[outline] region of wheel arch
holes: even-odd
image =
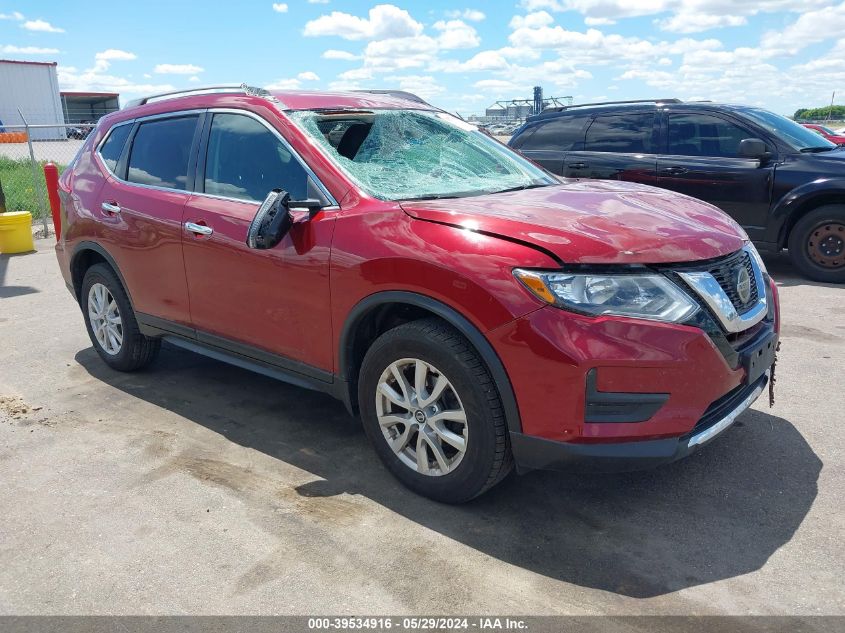
[[[521,421],[515,395],[508,375],[504,365],[493,347],[484,335],[474,324],[452,307],[428,296],[408,291],[382,291],[366,297],[353,307],[346,319],[341,332],[339,344],[339,376],[346,392],[342,395],[352,413],[357,412],[357,389],[358,373],[363,357],[373,340],[395,324],[432,316],[438,317],[459,331],[473,346],[481,357],[494,380],[501,397],[509,432],[521,432]]]
[[[779,203],[774,213],[774,217],[782,218],[782,222],[777,239],[777,244],[780,249],[787,246],[790,234],[796,224],[808,213],[816,208],[831,204],[845,204],[845,179],[837,179],[810,183],[792,191]]]
[[[98,263],[104,263],[110,267],[117,276],[129,300],[130,304],[134,307],[130,291],[120,270],[114,259],[106,249],[98,243],[89,241],[83,241],[76,246],[70,261],[70,271],[74,294],[79,301],[83,279],[87,270],[92,266]]]

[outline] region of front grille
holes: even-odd
[[[715,263],[705,270],[715,278],[731,301],[738,313],[742,314],[757,303],[759,296],[751,258],[747,252],[743,251],[738,252]],[[743,302],[739,295],[737,284],[737,277],[741,268],[745,268],[750,280],[750,294],[748,300]]]

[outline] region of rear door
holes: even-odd
[[[739,141],[748,138],[759,138],[760,135],[730,118],[713,113],[670,111],[664,114],[666,120],[665,151],[658,159],[658,186],[702,199],[724,210],[748,231],[752,239],[761,239],[767,223],[772,184],[776,160],[771,159],[764,163],[757,159],[738,157]]]
[[[589,116],[567,115],[553,117],[535,124],[528,128],[514,140],[511,146],[520,151],[527,157],[536,162],[554,174],[562,175],[565,155],[574,145],[583,143],[585,125],[589,122]]]
[[[114,128],[100,148],[100,158],[111,173],[98,196],[99,203],[92,213],[98,216],[99,240],[114,258],[124,278],[136,312],[185,325],[190,323],[187,288],[182,253],[181,219],[184,206],[190,196],[189,173],[193,172],[192,157],[198,144],[201,113],[193,112],[150,117]],[[118,144],[122,147],[119,157],[115,150]]]
[[[190,298],[192,322],[201,341],[319,378],[326,377],[313,369],[329,372],[333,370],[329,283],[329,256],[337,209],[336,204],[277,130],[266,121],[246,111],[209,111],[199,152],[195,193],[184,209],[184,257]],[[279,245],[266,251],[247,248],[247,229],[263,199],[274,187],[288,191],[293,199],[322,198],[328,207],[318,212],[310,221],[295,225]]]
[[[582,144],[573,147],[573,151],[567,153],[564,166],[565,177],[607,179],[636,182],[646,184],[656,184],[656,116],[654,111],[610,114],[602,114],[594,117],[587,128]]]

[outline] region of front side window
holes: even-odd
[[[99,150],[100,155],[103,161],[110,170],[114,173],[118,161],[122,152],[127,139],[132,128],[131,124],[124,124],[113,128],[108,137]]]
[[[670,114],[668,121],[668,154],[675,155],[721,157],[737,157],[740,143],[743,139],[755,137],[749,131],[723,119],[705,114]]]
[[[307,174],[302,166],[282,142],[266,127],[258,121],[248,116],[228,113],[216,113],[213,118],[209,136],[205,168],[204,193],[253,201],[263,200],[272,189],[280,188],[290,193],[292,199],[298,200],[307,198]]]
[[[130,182],[173,189],[185,190],[187,186],[187,177],[189,156],[197,121],[197,115],[168,119],[152,120],[140,124],[133,140],[130,153],[127,180]]]
[[[509,148],[492,139],[472,126],[446,113],[422,110],[296,111],[289,116],[320,148],[329,158],[368,194],[383,200],[462,197],[555,184],[556,180]]]
[[[654,113],[636,114],[601,116],[596,117],[586,132],[585,143],[585,150],[596,152],[631,153],[653,153]]]

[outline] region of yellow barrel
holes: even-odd
[[[30,252],[34,250],[33,236],[31,225],[32,217],[30,212],[7,212],[5,213],[0,213],[0,253],[7,254]]]

